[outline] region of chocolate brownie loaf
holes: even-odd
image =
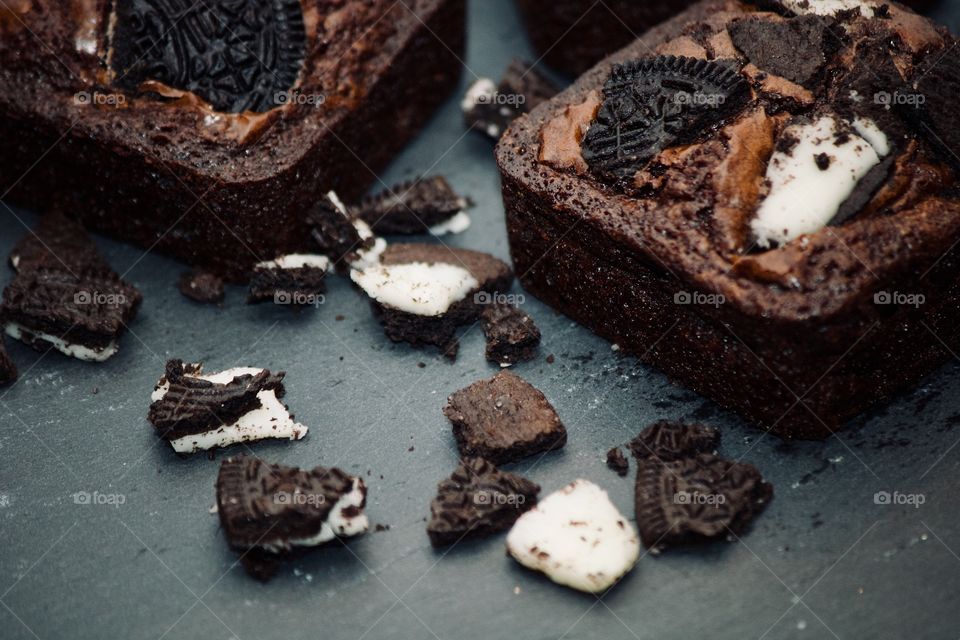
[[[209,0],[202,2],[143,0],[12,0],[0,13],[0,193],[7,201],[40,210],[59,210],[102,232],[173,255],[233,280],[244,280],[254,264],[304,250],[309,231],[305,216],[321,195],[333,189],[349,200],[359,197],[381,169],[418,130],[458,81],[464,44],[465,8],[464,0]]]
[[[960,47],[948,32],[896,3],[767,0],[762,8],[742,1],[703,1],[595,67],[560,96],[516,121],[497,147],[515,269],[525,287],[545,301],[701,393],[783,437],[818,438],[829,435],[850,418],[931,372],[959,348],[960,284],[956,246],[960,238],[960,195],[954,187],[960,147]]]

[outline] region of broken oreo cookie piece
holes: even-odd
[[[461,104],[467,126],[484,133],[493,140],[498,140],[514,119],[533,110],[536,106],[557,94],[559,90],[551,80],[523,61],[513,60],[498,85],[488,78],[481,78],[470,87]]]
[[[238,113],[248,111],[263,112],[283,103],[281,95],[295,86],[300,74],[307,46],[302,5],[298,0],[221,0],[184,9],[177,4],[153,0],[117,0],[110,21],[111,31],[109,60],[115,84],[130,91],[141,91],[145,82],[154,81],[178,89],[193,92],[219,111]]]
[[[660,421],[647,427],[628,444],[634,458],[638,461],[649,460],[670,461],[703,453],[712,453],[720,446],[720,432],[713,427],[699,424],[688,425],[671,421]]]
[[[477,295],[498,293],[509,289],[514,274],[507,263],[487,254],[463,249],[454,249],[441,245],[409,243],[388,245],[377,262],[351,271],[351,280],[370,297],[375,315],[382,325],[387,336],[394,342],[406,342],[415,346],[434,345],[449,357],[455,357],[458,347],[456,333],[457,327],[476,321],[481,308],[476,299]]]
[[[628,474],[629,468],[629,462],[619,447],[613,447],[606,453],[606,464],[608,468],[616,472],[620,477],[624,477]]]
[[[7,334],[39,350],[53,348],[68,356],[87,361],[105,361],[119,350],[119,338],[135,316],[142,299],[140,292],[120,278],[100,256],[91,238],[79,224],[58,214],[48,214],[42,218],[37,229],[20,241],[11,254],[10,261],[17,273],[3,293],[0,320]]]
[[[322,197],[308,214],[308,218],[312,227],[311,234],[321,253],[329,257],[338,271],[345,273],[351,268],[357,268],[376,263],[385,246],[385,242],[375,236],[368,224],[362,220],[352,218],[347,209],[335,192],[331,191]]]
[[[532,455],[562,448],[567,442],[567,431],[556,412],[543,393],[518,376],[508,372],[501,372],[492,378],[479,381],[451,395],[443,412],[451,422],[460,453],[464,456],[478,456],[497,464],[517,461]]]
[[[458,233],[470,226],[470,217],[465,211],[470,205],[469,200],[455,193],[445,178],[441,176],[434,176],[396,185],[372,197],[365,198],[359,205],[352,208],[351,215],[366,222],[375,233],[387,235],[411,235],[429,232],[437,236],[449,233]]]
[[[225,288],[223,279],[216,275],[201,269],[182,273],[178,286],[179,290],[183,296],[193,301],[203,304],[221,304],[225,297]]]
[[[826,64],[828,55],[837,49],[840,43],[830,30],[836,25],[832,18],[816,15],[805,15],[781,21],[754,17],[734,22],[728,29],[734,45],[746,56],[748,60],[762,70],[808,88],[815,84],[821,71]]]
[[[502,366],[509,366],[520,362],[534,359],[541,340],[541,332],[529,315],[519,310],[516,306],[499,302],[493,302],[484,306],[481,316],[482,327],[486,337],[486,359]]]
[[[323,304],[326,290],[325,278],[331,262],[326,256],[307,254],[291,254],[274,260],[260,263],[255,266],[249,284],[248,304],[256,304],[266,302],[298,308]]]
[[[598,593],[606,590],[615,584],[634,567],[639,557],[639,543],[636,530],[611,502],[607,493],[596,484],[580,479],[547,496],[535,507],[520,517],[507,536],[507,550],[512,557],[527,568],[542,572],[556,583],[589,593]]]
[[[467,458],[450,477],[439,484],[436,497],[431,504],[431,515],[427,528],[427,532],[433,546],[438,547],[453,544],[465,539],[485,537],[510,528],[519,517],[535,505],[541,487],[519,475],[498,470],[493,464],[481,458]]]
[[[2,334],[0,334],[0,387],[4,386],[16,381],[18,375],[18,371],[15,364],[9,357],[6,350]]]
[[[239,443],[267,439],[299,440],[306,436],[308,429],[294,420],[280,400],[284,396],[283,373],[273,374],[268,370],[256,368],[234,368],[216,374],[204,375],[200,364],[185,364],[178,359],[167,362],[165,373],[158,382],[152,395],[148,418],[161,438],[169,442],[177,453],[191,453]]]
[[[631,61],[614,67],[603,88],[604,100],[582,143],[583,159],[595,174],[612,179],[629,179],[659,153],[669,147],[693,141],[742,108],[750,98],[750,87],[734,64],[726,61],[707,61],[693,58],[670,56],[659,56]]]
[[[263,560],[265,555],[275,556],[288,555],[296,550],[317,547],[338,538],[342,539],[363,534],[369,529],[369,521],[363,510],[366,503],[367,488],[361,478],[348,475],[341,470],[317,467],[308,472],[296,468],[266,463],[257,458],[243,456],[223,460],[216,483],[218,516],[231,549],[244,553],[253,552],[255,560]],[[267,571],[259,573],[263,566],[256,561],[245,565],[260,579],[268,578],[271,566],[267,564]]]

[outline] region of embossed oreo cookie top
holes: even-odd
[[[244,111],[263,112],[281,104],[279,96],[295,85],[305,57],[306,39],[302,7],[299,0],[207,0],[201,3],[190,0],[117,0],[112,21],[110,64],[119,87],[136,91],[144,81],[156,81],[177,89],[193,92],[219,111],[240,113]]]

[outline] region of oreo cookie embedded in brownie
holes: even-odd
[[[334,188],[348,199],[360,198],[376,175],[419,130],[455,87],[461,74],[465,35],[465,1],[435,0],[343,2],[339,0],[244,0],[193,5],[186,19],[176,3],[142,0],[67,3],[56,0],[30,0],[0,39],[0,191],[10,201],[31,209],[72,211],[93,229],[178,258],[234,281],[243,281],[256,263],[281,255],[309,251],[309,227],[304,214],[322,194]]]
[[[779,435],[790,438],[824,438],[867,407],[916,382],[960,349],[960,255],[960,201],[955,188],[955,155],[947,151],[960,83],[953,53],[958,42],[945,29],[893,2],[808,3],[766,2],[772,11],[726,0],[704,0],[598,65],[562,94],[515,122],[498,146],[512,257],[526,289],[616,344],[665,370],[670,376]]]
[[[213,374],[204,374],[200,364],[185,364],[180,360],[170,360],[152,395],[148,418],[160,437],[168,442],[177,453],[188,453],[224,447],[239,443],[268,439],[300,440],[307,435],[308,427],[295,422],[288,409],[281,401],[285,393],[283,382],[285,372],[274,374],[266,369],[239,367]]]
[[[520,362],[534,359],[541,340],[541,333],[531,317],[513,305],[494,302],[485,306],[481,314],[482,327],[487,340],[486,359],[506,367]]]
[[[451,395],[443,413],[451,422],[460,453],[464,456],[478,456],[497,464],[517,461],[529,456],[562,448],[566,444],[567,432],[555,410],[543,393],[518,376],[508,372],[501,372],[492,378],[479,381]]]
[[[469,538],[485,537],[510,528],[519,517],[535,505],[541,487],[519,475],[498,470],[493,464],[481,458],[465,459],[451,476],[439,484],[436,497],[431,504],[431,516],[427,526],[427,532],[433,546],[439,547],[456,543]]]
[[[216,483],[217,510],[224,533],[231,548],[253,558],[253,562],[245,564],[252,573],[260,568],[256,565],[266,560],[263,555],[280,556],[319,546],[338,538],[342,539],[361,535],[369,529],[369,522],[363,511],[366,503],[367,489],[362,479],[349,475],[338,469],[315,468],[309,471],[263,462],[259,458],[242,456],[223,460]],[[269,577],[257,572],[258,577]]]
[[[59,215],[52,214],[42,218],[37,228],[29,233],[16,245],[9,260],[16,271],[14,278],[4,291],[0,319],[6,334],[38,350],[55,349],[68,356],[87,361],[104,361],[116,354],[119,348],[119,339],[133,320],[142,300],[140,292],[119,277],[99,254],[92,239],[78,223]]]
[[[508,290],[513,280],[513,272],[506,263],[488,254],[462,249],[454,249],[439,244],[390,244],[380,256],[379,261],[353,269],[350,274],[353,282],[371,298],[373,309],[387,336],[394,342],[406,342],[416,346],[435,345],[448,357],[455,358],[459,346],[456,337],[458,327],[476,321],[482,309],[476,297]]]
[[[366,222],[376,233],[388,235],[411,235],[429,233],[437,236],[465,231],[472,221],[466,211],[471,205],[469,200],[457,194],[443,176],[433,176],[395,185],[374,196],[367,197],[352,209],[352,215]]]

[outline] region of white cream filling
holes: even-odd
[[[381,304],[408,313],[424,316],[438,316],[446,313],[453,304],[466,298],[469,293],[479,288],[479,283],[468,270],[461,267],[444,263],[430,264],[418,262],[385,266],[378,264],[359,271],[351,271],[351,279],[372,298]]]
[[[370,249],[362,249],[357,251],[357,258],[349,262],[351,269],[363,269],[378,263],[382,254],[386,250],[387,244],[385,240],[375,236],[370,226],[364,220],[356,219],[352,222],[361,240],[375,239],[374,244]],[[347,208],[334,191],[329,191],[326,195],[343,216],[350,217]]]
[[[847,11],[853,9],[859,9],[862,16],[867,17],[873,17],[876,4],[868,0],[781,0],[781,5],[799,15],[812,14],[826,16],[835,16],[842,11]]]
[[[341,496],[330,512],[327,519],[322,525],[319,531],[313,536],[302,538],[293,538],[271,544],[262,544],[262,548],[273,553],[278,553],[289,550],[293,547],[309,547],[318,546],[330,541],[337,537],[343,538],[361,535],[369,530],[369,519],[360,509],[364,502],[365,496],[364,482],[359,478],[354,478],[351,491]],[[354,509],[358,510],[356,515],[351,517],[343,512]]]
[[[436,236],[441,236],[449,234],[456,234],[464,232],[471,226],[472,221],[469,215],[464,211],[460,211],[450,218],[429,228],[429,232]]]
[[[21,326],[20,324],[11,322],[6,324],[5,329],[6,334],[12,338],[29,343],[33,339],[39,339],[48,343],[56,350],[70,357],[89,362],[102,362],[107,360],[118,352],[119,346],[118,341],[112,341],[105,347],[101,349],[96,349],[82,345],[69,343],[58,337]]]
[[[312,267],[327,271],[330,265],[330,261],[328,257],[317,254],[291,254],[272,260],[259,263],[255,267],[266,269],[298,269],[308,267]]]
[[[764,248],[784,244],[802,235],[815,232],[827,225],[854,190],[857,184],[880,160],[890,149],[886,136],[872,121],[861,119],[855,129],[866,137],[848,133],[843,144],[836,143],[840,124],[834,117],[825,116],[811,124],[790,125],[783,133],[799,140],[787,153],[778,151],[773,154],[767,169],[766,178],[770,188],[769,194],[760,205],[757,215],[750,225],[758,245]],[[829,166],[823,170],[817,163],[817,157],[824,153],[829,159]]]
[[[264,390],[257,393],[261,406],[241,416],[236,422],[205,432],[182,437],[169,442],[177,453],[192,453],[197,451],[229,446],[236,443],[272,439],[300,440],[308,434],[308,427],[293,421],[287,409],[278,399],[274,390]],[[263,369],[257,368],[239,367],[226,370],[215,374],[190,376],[220,384],[228,383],[238,376],[259,374]],[[162,399],[169,389],[169,384],[161,378],[151,396],[152,403]]]
[[[610,501],[607,492],[587,480],[578,480],[543,499],[537,506],[520,517],[507,536],[507,552],[524,566],[544,573],[556,583],[587,592],[596,593],[606,590],[632,569],[639,557],[639,540],[635,529]]]

